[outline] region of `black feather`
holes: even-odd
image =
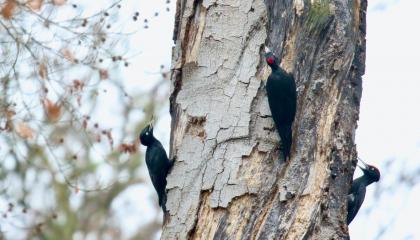
[[[296,87],[294,77],[286,72],[278,66],[278,58],[270,52],[265,55],[267,62],[273,71],[267,79],[266,88],[269,106],[282,143],[282,151],[285,161],[289,156],[292,143],[292,127],[296,112],[296,100],[297,102]]]
[[[140,140],[141,144],[147,146],[146,155],[146,163],[151,180],[154,187],[158,195],[159,203],[159,207],[160,205],[165,213],[166,211],[166,188],[167,182],[166,178],[168,173],[172,167],[175,161],[168,159],[166,152],[162,145],[160,141],[156,139],[153,135],[153,129],[150,125],[143,129],[140,135]]]
[[[347,224],[350,224],[357,214],[364,200],[366,192],[366,187],[364,183],[363,177],[359,177],[353,181],[353,183],[348,196],[348,207]]]
[[[354,180],[349,191],[348,198],[348,207],[347,224],[350,224],[357,214],[361,207],[363,203],[365,197],[366,191],[366,187],[372,183],[379,181],[380,177],[380,172],[376,167],[366,164],[366,168],[359,167],[363,170],[364,175]]]

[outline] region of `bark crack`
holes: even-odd
[[[341,187],[350,182],[351,168],[348,160],[354,152],[353,135],[358,110],[356,94],[360,81],[358,77],[364,61],[362,47],[353,45],[361,35],[356,34],[358,18],[362,23],[363,16],[354,16],[347,10],[350,3],[353,11],[357,11],[357,4],[339,0],[328,1],[335,19],[322,18],[318,29],[310,34],[306,25],[310,4],[302,4],[296,7],[296,1],[254,0],[232,1],[198,0],[178,0],[179,21],[175,30],[177,37],[173,58],[174,71],[172,75],[171,108],[173,122],[171,147],[175,150],[178,160],[168,178],[168,207],[172,216],[165,225],[162,235],[162,239],[331,239],[346,235],[341,228],[344,218],[346,189]],[[261,52],[265,42],[284,60],[282,66],[294,74],[299,88],[299,108],[294,127],[293,157],[289,163],[278,162],[279,138],[272,121],[264,87],[264,81],[270,72],[264,63]],[[340,172],[333,181],[327,168],[332,166]],[[364,46],[364,42],[359,39],[360,46]],[[312,9],[312,16],[318,15]]]

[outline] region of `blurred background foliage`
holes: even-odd
[[[123,68],[130,68],[130,61],[142,53],[133,51],[130,41],[140,28],[147,29],[150,19],[140,16],[140,9],[130,9],[126,1],[102,1],[91,7],[85,5],[86,1],[46,0],[2,0],[0,4],[0,203],[0,238],[14,239],[149,239],[159,231],[161,219],[159,214],[152,220],[138,228],[128,236],[116,216],[115,201],[130,187],[144,184],[148,176],[144,174],[143,159],[139,151],[137,135],[154,114],[159,114],[168,96],[168,81],[164,66],[159,66],[159,81],[155,81],[146,91],[141,88],[125,90],[132,87],[122,74]],[[133,30],[126,30],[130,23]],[[158,18],[158,11],[152,16]]]

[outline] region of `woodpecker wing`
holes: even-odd
[[[361,178],[355,180],[352,184],[352,186],[347,198],[348,198],[348,209],[347,224],[350,224],[357,214],[363,203],[365,197],[366,191],[366,186],[362,183]]]
[[[274,121],[278,124],[289,124],[291,125],[294,119],[296,111],[296,87],[295,82],[293,76],[290,75],[279,69],[278,71],[272,73],[267,80],[267,86],[266,86],[269,105],[271,110]]]
[[[286,160],[289,155],[292,142],[292,126],[296,111],[296,87],[295,82],[293,76],[287,73],[280,68],[273,70],[272,74],[268,78],[266,87],[268,100],[273,119],[282,142],[282,149],[283,155]]]
[[[166,152],[160,142],[156,141],[153,145],[149,146],[146,151],[146,163],[152,183],[158,195],[159,199],[159,204],[163,209],[166,199],[166,193],[165,189],[167,184],[166,177],[168,170],[169,165],[169,161],[167,157]]]

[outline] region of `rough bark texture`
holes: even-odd
[[[171,103],[172,124],[171,155],[176,155],[177,161],[168,179],[168,198],[167,207],[170,213],[162,234],[162,239],[342,239],[347,237],[346,214],[346,196],[354,169],[356,153],[354,139],[360,99],[365,55],[365,18],[366,2],[362,0],[196,0],[178,0],[174,39]],[[295,76],[298,88],[298,108],[294,126],[294,138],[290,162],[278,162],[279,139],[272,120],[266,97],[265,80],[270,72],[263,60],[262,49],[266,43],[282,60],[281,66]]]

